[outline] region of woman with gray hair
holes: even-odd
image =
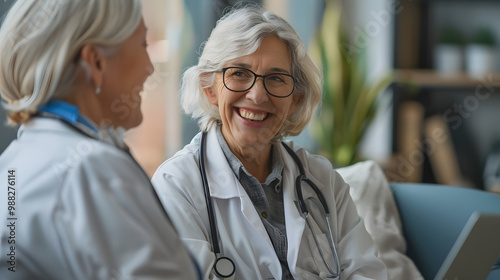
[[[309,153],[291,141],[283,142],[284,137],[297,135],[304,129],[321,97],[321,73],[311,60],[304,45],[292,27],[282,18],[254,7],[245,7],[232,11],[220,19],[205,45],[198,63],[183,74],[181,100],[184,110],[198,120],[201,131],[188,145],[159,167],[152,179],[164,207],[169,213],[185,244],[197,258],[203,270],[205,279],[334,279],[387,279],[385,265],[376,257],[376,249],[357,212],[350,196],[348,186],[325,158]]]
[[[197,279],[196,267],[174,229],[146,175],[128,152],[122,138],[123,131],[139,125],[142,119],[139,94],[146,79],[154,71],[146,49],[146,27],[142,18],[141,0],[18,0],[13,6],[5,18],[0,31],[0,91],[11,122],[20,125],[18,136],[0,156],[0,173],[7,182],[0,194],[1,246],[0,279]]]

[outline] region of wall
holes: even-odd
[[[393,49],[394,13],[397,9],[398,4],[398,0],[344,0],[347,31],[348,31],[355,46],[366,51],[367,63],[367,70],[368,78],[374,81],[386,74],[392,71],[393,59]],[[360,156],[382,162],[389,158],[391,154],[392,121],[391,92],[387,92],[381,96],[381,106],[373,122],[362,141],[360,148]]]

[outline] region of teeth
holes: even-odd
[[[266,113],[262,114],[254,114],[254,113],[243,110],[240,109],[240,115],[244,118],[248,120],[256,121],[260,121],[264,120],[264,119],[267,115]]]

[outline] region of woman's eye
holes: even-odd
[[[268,79],[273,81],[276,82],[284,82],[284,80],[282,76],[280,75],[271,75],[273,76],[269,76]]]
[[[246,78],[250,77],[249,73],[247,71],[237,70],[231,73],[232,78],[233,77],[242,78]]]

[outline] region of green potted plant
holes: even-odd
[[[465,41],[463,36],[459,30],[453,27],[445,27],[440,33],[440,35],[434,48],[434,66],[437,71],[444,74],[451,74],[461,72],[463,71],[463,46]]]
[[[468,74],[475,77],[484,75],[493,71],[494,67],[495,59],[495,45],[496,41],[493,33],[490,29],[486,28],[481,28],[476,31],[473,36],[472,39],[466,48],[466,69]]]
[[[375,82],[369,82],[366,76],[366,62],[363,48],[358,48],[358,52],[352,50],[352,45],[342,31],[340,2],[336,0],[327,0],[322,26],[311,49],[312,54],[322,66],[324,74],[323,101],[318,115],[313,119],[310,129],[314,138],[319,145],[320,153],[330,159],[336,167],[346,166],[354,163],[358,160],[357,155],[358,146],[366,130],[376,113],[378,96],[392,81],[392,75],[387,75],[383,78]]]

